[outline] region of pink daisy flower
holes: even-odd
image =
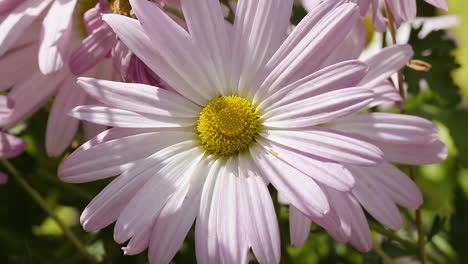
[[[85,13],[84,18],[78,17],[77,6],[76,0],[58,1],[37,1],[33,0],[15,1],[6,0],[0,8],[0,76],[2,80],[0,90],[5,90],[13,87],[8,96],[16,102],[17,106],[9,116],[0,121],[0,126],[9,128],[28,118],[54,95],[55,101],[49,116],[46,134],[46,149],[48,154],[52,156],[58,156],[69,146],[79,126],[79,121],[66,115],[74,106],[96,102],[86,96],[83,90],[76,87],[76,76],[87,76],[111,80],[132,77],[133,81],[156,85],[162,84],[154,74],[132,54],[122,54],[115,50],[123,45],[118,45],[115,35],[108,25],[101,20],[102,13],[110,12],[109,4],[105,1],[100,1],[96,6]],[[104,127],[84,122],[84,130],[86,138],[91,138],[103,131]],[[80,30],[73,29],[73,23],[82,23],[83,18],[89,36],[85,38]],[[81,43],[72,54],[72,42]],[[113,55],[113,64],[105,58]],[[121,58],[130,55],[131,60],[126,61]],[[40,14],[47,10],[45,17]]]
[[[417,0],[386,0],[389,6],[395,19],[395,22],[399,25],[404,21],[409,21],[415,19],[417,14]],[[361,14],[363,16],[367,14],[370,9],[371,11],[374,22],[375,27],[377,30],[382,32],[386,30],[386,24],[385,19],[382,14],[382,9],[384,8],[385,0],[348,0],[351,2],[358,4],[360,8]],[[310,11],[317,7],[319,4],[329,0],[301,0],[306,10]],[[428,3],[436,7],[441,9],[448,10],[448,6],[446,0],[424,0]]]
[[[335,240],[345,243],[349,242],[358,250],[367,252],[372,249],[372,240],[370,230],[362,208],[366,209],[374,218],[390,229],[397,230],[401,228],[403,223],[397,205],[411,209],[417,209],[423,202],[422,194],[417,186],[410,178],[390,162],[413,165],[422,165],[442,162],[447,156],[447,150],[445,146],[438,138],[438,130],[435,124],[425,119],[409,115],[386,113],[360,113],[328,123],[326,127],[358,136],[379,147],[384,152],[384,162],[374,167],[359,167],[351,165],[344,165],[352,175],[355,182],[354,188],[347,192],[338,192],[328,186],[321,186],[329,196],[333,208],[338,208],[337,213],[340,219],[339,229],[332,229],[325,227]],[[365,61],[371,68],[359,85],[373,89],[376,94],[380,94],[368,106],[376,106],[380,104],[402,100],[394,86],[385,80],[395,73],[391,69],[404,67],[404,62],[409,60],[413,54],[411,48],[406,45],[396,45],[385,49]],[[291,243],[299,248],[304,244],[309,234],[312,221],[294,207],[290,206]],[[353,45],[348,43],[347,48],[353,49]]]
[[[78,105],[95,102],[89,100],[84,92],[76,87],[76,76],[70,72],[68,64],[73,42],[79,41],[83,37],[78,30],[73,30],[73,23],[75,19],[76,0],[56,1],[38,1],[32,0],[14,1],[6,0],[7,6],[0,14],[0,63],[2,83],[0,89],[4,90],[12,88],[8,96],[16,103],[16,107],[9,116],[0,120],[0,126],[7,128],[11,127],[26,119],[39,109],[50,98],[55,95],[55,101],[49,116],[46,135],[46,149],[48,154],[52,156],[58,156],[66,149],[74,136],[79,124],[76,119],[71,118],[65,114]],[[103,131],[102,127],[91,124],[85,124],[85,134],[91,137]],[[112,79],[111,71],[107,70],[97,75],[96,68],[87,72],[86,75],[108,79]],[[111,64],[102,67],[110,69]],[[41,15],[45,12],[45,16]]]
[[[384,153],[378,148],[359,137],[327,128],[323,125],[355,114],[369,107],[376,96],[371,89],[358,85],[367,74],[367,64],[354,60],[327,64],[327,60],[359,20],[358,6],[341,1],[328,1],[312,12],[287,36],[293,0],[241,1],[237,7],[235,25],[225,24],[221,6],[217,0],[181,1],[189,32],[175,22],[153,2],[130,0],[138,20],[118,15],[105,15],[104,19],[131,51],[173,88],[174,92],[147,85],[112,82],[81,77],[78,84],[101,104],[76,107],[71,113],[75,118],[114,127],[102,133],[73,152],[59,169],[59,176],[66,182],[86,182],[117,176],[86,208],[81,217],[81,222],[86,231],[95,231],[115,222],[114,238],[119,243],[129,242],[123,251],[127,254],[137,254],[148,248],[150,263],[167,263],[173,258],[195,220],[197,261],[201,263],[247,263],[249,247],[261,263],[278,263],[280,258],[279,230],[273,204],[266,185],[271,183],[286,200],[302,214],[332,230],[340,230],[341,218],[328,193],[328,188],[346,196],[355,186],[353,175],[343,165],[373,167],[382,163]],[[388,65],[370,79],[380,82],[401,67],[399,60]]]

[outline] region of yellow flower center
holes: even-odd
[[[110,4],[112,13],[126,16],[131,17],[131,12],[132,8],[128,0],[110,0],[111,6]]]
[[[254,142],[260,130],[261,124],[260,116],[255,107],[249,100],[235,95],[218,97],[210,101],[201,112],[198,120],[197,129],[198,135],[202,145],[208,151],[217,156],[226,157],[236,155],[245,150]]]

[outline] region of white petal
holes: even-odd
[[[181,142],[191,141],[194,137],[192,133],[180,132],[173,131],[169,132],[146,132],[135,130],[130,130],[127,135],[117,132],[112,133],[121,136],[115,139],[110,138],[99,144],[88,143],[77,150],[70,155],[61,166],[59,170],[59,176],[63,181],[76,183],[92,181],[117,175],[129,167],[131,162],[146,158],[154,153],[171,145]]]
[[[375,179],[381,186],[394,202],[404,207],[412,209],[416,209],[420,207],[423,202],[422,194],[416,183],[412,181],[409,177],[396,167],[390,163],[384,162],[376,167],[363,168],[362,171],[366,171],[368,173],[364,177],[374,177]]]
[[[438,137],[438,129],[436,125],[430,121],[419,117],[409,115],[386,113],[369,113],[367,114],[358,114],[339,120],[327,125],[328,127],[350,133],[363,136],[379,142],[382,142],[390,144],[422,144],[436,140]]]
[[[15,157],[24,151],[26,144],[26,142],[22,139],[12,135],[6,133],[0,132],[0,158],[5,159],[7,159]]]
[[[234,86],[238,87],[239,94],[246,96],[254,92],[248,88],[253,87],[259,79],[259,77],[265,75],[263,68],[268,61],[280,46],[287,35],[287,30],[290,25],[290,19],[293,0],[263,0],[261,1],[242,1],[237,5],[236,16],[234,26],[233,55],[232,59],[233,63],[233,68],[232,81]]]
[[[280,106],[286,105],[296,101],[303,100],[310,97],[329,92],[345,88],[356,86],[366,74],[368,67],[366,64],[356,60],[351,60],[329,66],[301,79],[282,89],[271,95],[261,102],[258,107],[262,112],[266,112]]]
[[[323,128],[316,127],[311,128],[306,131],[282,130],[270,130],[263,136],[268,139],[284,146],[288,146],[292,150],[298,152],[302,152],[313,157],[321,157],[325,159],[342,163],[356,164],[362,166],[374,166],[382,161],[382,152],[375,146],[360,139],[335,131]]]
[[[58,1],[54,1],[43,21],[38,58],[39,58],[39,67],[42,73],[49,74],[57,71],[62,68],[65,62],[67,61],[71,51],[72,30],[73,24],[72,20],[75,7],[77,0],[60,0]]]
[[[245,213],[242,207],[239,187],[240,189],[239,168],[238,163],[236,158],[229,158],[222,174],[218,175],[219,192],[223,195],[217,199],[219,199],[217,209],[216,229],[221,262],[224,263],[248,263],[248,252],[247,235],[243,223],[245,217]]]
[[[343,1],[328,1],[318,7],[317,12],[309,13],[298,26],[290,35],[268,63],[266,69],[272,71],[263,83],[258,93],[260,98],[310,74],[317,69],[335,48],[346,36],[359,18],[358,8],[353,4],[344,4],[334,9],[331,9]]]
[[[283,162],[279,162],[278,158],[273,154],[258,146],[253,146],[250,150],[252,157],[260,172],[262,177],[268,179],[275,188],[292,204],[308,216],[321,217],[328,213],[330,209],[327,198],[323,192],[313,179],[304,174],[293,167]]]
[[[292,245],[296,247],[302,247],[306,242],[310,232],[312,221],[304,215],[296,208],[293,206],[289,206],[289,214],[290,220],[289,218],[290,237]]]
[[[448,154],[448,150],[444,143],[438,140],[435,141],[426,143],[427,144],[388,144],[381,142],[372,142],[377,146],[383,151],[384,157],[387,161],[405,164],[416,165],[423,165],[439,163],[445,160]]]
[[[230,43],[225,25],[224,17],[221,6],[217,0],[200,0],[198,1],[188,0],[181,1],[183,13],[192,39],[194,44],[197,48],[197,52],[202,54],[204,60],[198,61],[205,68],[205,72],[212,73],[207,75],[212,85],[222,94],[227,95],[228,83],[231,62],[228,56],[231,52]]]
[[[367,252],[371,250],[373,244],[370,229],[365,215],[359,203],[351,194],[347,193],[340,192],[332,190],[328,190],[327,193],[329,195],[334,207],[336,208],[342,222],[342,228],[344,232],[349,236],[348,238],[350,243],[359,250],[363,252]],[[349,234],[348,232],[352,232]]]
[[[94,231],[99,230],[117,220],[117,219],[134,195],[142,188],[151,177],[154,177],[155,173],[170,162],[174,163],[175,159],[179,162],[180,154],[192,147],[193,143],[184,143],[171,146],[156,153],[149,158],[138,161],[99,193],[88,205],[83,212],[80,218],[80,222],[86,231]]]
[[[139,113],[131,111],[120,109],[97,105],[76,106],[70,113],[71,116],[81,120],[85,120],[94,123],[107,126],[134,128],[172,128],[193,126],[196,122],[196,118],[183,118],[163,116],[155,114]]]
[[[261,115],[265,120],[263,125],[270,127],[281,128],[289,128],[308,127],[314,125],[323,124],[361,111],[367,108],[369,104],[374,98],[372,91],[364,88],[344,88],[346,89],[337,90],[315,96],[299,101],[294,102],[283,106],[277,107]]]
[[[383,49],[377,54],[370,58],[365,61],[369,66],[369,71],[368,73],[361,82],[360,85],[368,87],[373,87],[377,85],[384,81],[401,69],[410,60],[414,53],[410,45],[394,45]]]
[[[40,72],[36,71],[23,82],[16,85],[15,86],[10,93],[9,96],[15,103],[15,107],[13,113],[7,118],[0,121],[0,126],[7,127],[11,127],[26,119],[41,107],[46,101],[51,98],[59,85],[65,78],[64,72],[60,72],[56,74],[48,75],[44,75]]]
[[[159,170],[153,171],[154,175],[141,188],[130,201],[120,215],[116,223],[114,230],[114,238],[116,242],[123,243],[134,236],[138,236],[150,232],[156,218],[170,197],[184,182],[185,177],[192,174],[204,154],[200,148],[193,148],[181,152],[178,158],[170,161],[172,162],[159,161],[167,164]]]
[[[245,229],[248,240],[257,259],[260,263],[279,263],[281,250],[280,245],[280,236],[277,218],[271,197],[265,182],[256,170],[255,166],[249,166],[250,161],[244,159],[250,159],[250,157],[241,155],[239,159],[240,176],[239,181],[240,199],[243,208],[245,224]]]
[[[210,82],[217,73],[208,71],[203,64],[204,57],[200,51],[201,47],[197,46],[192,37],[179,25],[163,11],[160,7],[153,3],[146,1],[131,0],[132,7],[138,18],[141,22],[144,30],[150,39],[153,47],[153,52],[159,52],[164,59],[161,64],[165,61],[175,69],[191,85],[182,90],[177,87],[172,87],[180,93],[190,99],[187,89],[190,89],[190,94],[194,93],[201,99],[210,100],[217,95],[217,87]],[[165,81],[169,81],[162,76]]]
[[[82,77],[78,79],[78,84],[90,95],[101,102],[110,106],[126,110],[170,117],[179,117],[188,118],[197,117],[202,109],[190,101],[179,95],[156,87],[142,84],[115,82]]]
[[[52,0],[45,0],[41,1],[33,0],[27,0],[15,8],[11,13],[6,16],[0,18],[0,56],[4,55],[15,43],[23,33],[33,22],[48,5]]]
[[[183,192],[182,196],[182,191],[178,191],[168,202],[163,209],[157,219],[152,232],[150,241],[148,257],[152,263],[168,263],[174,257],[191,227],[199,210],[203,184],[208,174],[210,167],[202,161],[192,177],[192,181],[189,188],[188,193]]]
[[[76,85],[76,77],[70,74],[60,85],[58,89],[58,93],[56,97],[48,119],[46,134],[46,150],[49,156],[60,156],[70,144],[78,128],[79,120],[72,118],[66,114],[73,108],[84,103],[86,99],[86,93]]]
[[[184,73],[179,72],[179,65],[174,65],[165,58],[162,53],[165,53],[172,49],[159,48],[155,44],[154,40],[149,38],[138,20],[119,15],[109,14],[104,14],[103,18],[112,28],[117,35],[134,54],[143,61],[146,65],[179,93],[188,99],[200,105],[205,105],[212,98],[205,92],[202,97],[193,86],[198,85],[203,87],[203,82],[195,81]],[[185,64],[180,67],[194,69],[193,65],[189,65]],[[187,54],[184,58],[193,58],[191,54]],[[167,37],[158,36],[161,42]],[[151,23],[149,25],[157,25],[162,28],[165,26]],[[152,14],[153,17],[158,17],[158,14]],[[178,62],[180,64],[186,63],[186,61]],[[169,18],[159,18],[162,19],[171,19]],[[183,35],[188,33],[179,33]],[[147,1],[139,1],[143,3]],[[173,54],[172,50],[169,54]],[[211,88],[206,86],[207,89]]]
[[[37,45],[29,44],[19,48],[15,49],[11,51],[0,57],[0,69],[2,69],[0,72],[0,80],[2,80],[0,84],[0,92],[10,88],[15,84],[23,82],[27,77],[32,75],[37,68]]]
[[[394,230],[397,230],[401,228],[403,224],[401,216],[399,211],[395,204],[378,182],[370,175],[366,177],[366,168],[362,168],[353,166],[347,166],[352,173],[357,178],[356,185],[352,192],[366,210],[376,219],[384,225]]]
[[[216,229],[217,209],[218,204],[221,198],[219,192],[220,188],[218,183],[218,176],[222,174],[226,162],[220,160],[216,160],[213,165],[212,165],[206,181],[203,187],[199,210],[196,222],[195,231],[195,237],[196,257],[198,263],[216,264],[221,262],[219,254]]]
[[[271,141],[267,142],[257,138],[257,143],[263,146],[266,150],[275,154],[281,161],[286,163],[318,181],[332,188],[342,191],[349,191],[354,186],[355,180],[351,174],[343,165],[336,163],[318,160],[298,152],[295,152],[287,147]]]

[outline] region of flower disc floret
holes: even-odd
[[[215,155],[223,157],[233,156],[247,149],[251,144],[255,142],[255,138],[258,136],[261,125],[261,120],[255,106],[248,100],[242,97],[235,95],[217,97],[212,100],[204,107],[199,116],[197,128],[198,135],[202,145],[208,151]]]

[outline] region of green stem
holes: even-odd
[[[425,264],[427,261],[425,251],[425,245],[426,243],[424,226],[423,226],[421,209],[417,209],[416,212],[416,221],[418,237],[419,253],[419,257],[420,259],[422,264]],[[416,168],[413,166],[409,166],[410,172],[410,178],[414,180],[416,179]]]
[[[389,264],[394,264],[394,261],[381,249],[379,244],[378,241],[374,241],[374,245],[373,249],[376,254],[382,259],[384,263]]]
[[[414,243],[399,236],[394,232],[383,227],[381,225],[370,222],[369,224],[373,231],[374,231],[386,237],[399,243],[405,247],[411,249],[415,249],[418,247]]]
[[[418,237],[418,253],[421,264],[427,264],[426,258],[425,245],[425,236],[424,227],[422,221],[421,209],[416,209],[416,222]],[[396,35],[397,29],[396,29],[394,17],[389,7],[388,0],[385,0],[384,3],[388,21],[388,25],[392,39],[393,44],[397,44]],[[400,105],[400,111],[402,114],[406,113],[406,108],[405,103],[406,97],[404,89],[404,85],[403,80],[404,77],[402,71],[398,71],[398,89],[399,93],[402,98],[402,102]],[[416,166],[409,166],[410,174],[411,179],[416,180]]]
[[[93,256],[90,255],[85,246],[81,242],[75,235],[70,228],[63,223],[58,217],[53,210],[36,190],[24,179],[16,168],[7,160],[1,160],[2,165],[8,169],[10,173],[20,184],[31,196],[35,201],[59,226],[62,230],[65,235],[76,248],[92,263],[97,263]]]
[[[185,21],[185,18],[182,12],[178,9],[174,7],[167,5],[166,6],[165,4],[164,9],[170,13],[171,13],[181,19]]]

